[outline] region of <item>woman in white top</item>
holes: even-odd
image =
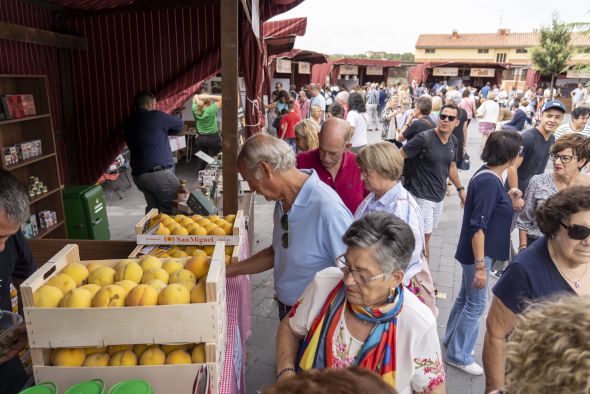
[[[346,120],[348,121],[352,129],[352,137],[351,141],[352,147],[352,151],[356,153],[364,146],[367,145],[368,141],[367,133],[368,119],[366,112],[365,102],[361,95],[357,93],[350,93],[348,100],[348,104],[349,108]]]
[[[487,98],[482,97],[482,102],[480,106],[476,112],[476,116],[479,121],[479,131],[482,135],[482,142],[481,147],[483,148],[486,142],[489,135],[495,130],[498,120],[500,113],[500,109],[498,103],[494,101],[496,95],[492,92],[487,94]]]
[[[404,271],[410,260],[414,243],[412,231],[406,223],[394,215],[384,212],[375,212],[366,215],[353,223],[343,236],[343,241],[348,247],[346,253],[336,259],[340,268],[331,267],[319,272],[294,305],[288,317],[282,320],[277,337],[277,381],[295,375],[297,371],[319,368],[346,368],[350,366],[361,366],[377,373],[401,394],[410,394],[414,392],[445,393],[445,374],[442,362],[436,320],[427,307],[402,285]]]
[[[370,212],[385,211],[395,215],[405,221],[411,228],[415,239],[415,243],[410,262],[404,273],[403,284],[431,309],[435,317],[439,314],[435,300],[435,290],[427,259],[424,253],[424,221],[421,210],[414,198],[403,186],[399,181],[404,164],[404,160],[399,151],[394,145],[388,142],[382,142],[365,146],[359,152],[356,159],[366,188],[370,193],[359,206],[354,215],[355,220]]]

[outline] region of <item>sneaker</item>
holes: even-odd
[[[457,364],[447,360],[445,360],[446,363],[469,374],[480,376],[478,375],[483,375],[484,371],[482,367],[476,363],[474,362],[468,365],[463,365]]]
[[[491,270],[491,274],[497,279],[501,279],[500,278],[503,274],[504,270],[502,269],[498,270]]]

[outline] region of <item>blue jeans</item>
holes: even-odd
[[[287,142],[295,154],[297,154],[296,138],[288,138],[284,141]]]
[[[486,310],[487,296],[490,277],[491,258],[485,256],[487,276],[486,285],[483,289],[477,289],[472,286],[475,273],[475,264],[466,265],[461,263],[463,271],[461,286],[459,294],[456,298],[447,323],[446,332],[443,341],[447,348],[446,359],[451,362],[462,365],[468,365],[474,362],[472,354],[478,335],[480,322],[482,316]]]

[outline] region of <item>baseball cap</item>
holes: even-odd
[[[565,113],[566,111],[565,105],[560,101],[558,100],[551,100],[544,103],[544,104],[541,111],[544,112],[550,109],[557,109]]]

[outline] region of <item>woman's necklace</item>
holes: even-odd
[[[588,264],[589,263],[585,264],[585,268],[583,273],[577,281],[571,279],[561,270],[559,266],[559,262],[556,257],[557,253],[557,249],[554,244],[553,247],[555,254],[556,267],[561,275],[570,282],[574,284],[575,288],[578,289],[580,288],[580,283],[585,276],[588,268]]]

